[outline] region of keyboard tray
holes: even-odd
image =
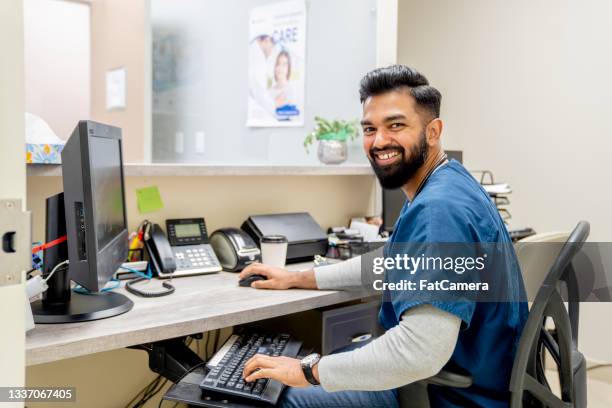
[[[203,365],[197,367],[190,373],[181,379],[178,383],[171,386],[163,398],[165,400],[184,403],[195,407],[218,408],[236,408],[271,407],[273,405],[254,402],[244,401],[236,402],[231,400],[231,398],[208,395],[200,389],[200,384],[203,380],[207,371],[206,367]],[[162,404],[162,408],[172,405],[170,403]]]

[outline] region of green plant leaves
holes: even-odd
[[[358,137],[358,133],[357,129],[358,121],[356,120],[349,121],[337,120],[330,121],[318,116],[315,116],[315,129],[304,138],[303,146],[309,154],[309,146],[314,143],[315,140],[336,140],[340,141],[353,140]]]

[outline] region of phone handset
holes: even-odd
[[[168,274],[173,272],[177,269],[175,257],[169,242],[162,228],[157,224],[152,224],[149,233],[149,239],[145,241],[145,246],[149,255],[149,258],[155,272],[159,274]]]
[[[144,243],[149,259],[149,266],[153,272],[159,276],[165,272],[172,274],[176,269],[176,263],[169,243],[163,231],[159,225],[151,223],[145,220],[138,229],[140,234],[140,227],[144,233]],[[162,282],[164,290],[160,291],[151,291],[140,289],[137,284],[150,280],[152,276],[141,276],[126,282],[125,289],[132,294],[143,297],[158,297],[170,295],[175,292],[175,287],[169,282]]]

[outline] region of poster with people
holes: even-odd
[[[304,125],[305,56],[306,42],[306,12],[305,1],[301,1],[288,1],[257,7],[251,10],[249,21],[249,59],[248,74],[249,88],[247,118],[247,127],[284,127]]]

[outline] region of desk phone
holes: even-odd
[[[219,272],[222,268],[210,244],[204,218],[192,218],[190,219],[172,219],[166,220],[166,226],[168,238],[176,264],[176,269],[172,276],[181,276],[191,274],[197,274]]]
[[[152,270],[161,278],[166,278],[218,272],[223,270],[209,242],[205,221],[201,218],[193,218],[191,219],[174,219],[166,220],[167,236],[158,224],[150,224],[149,237],[145,242]]]

